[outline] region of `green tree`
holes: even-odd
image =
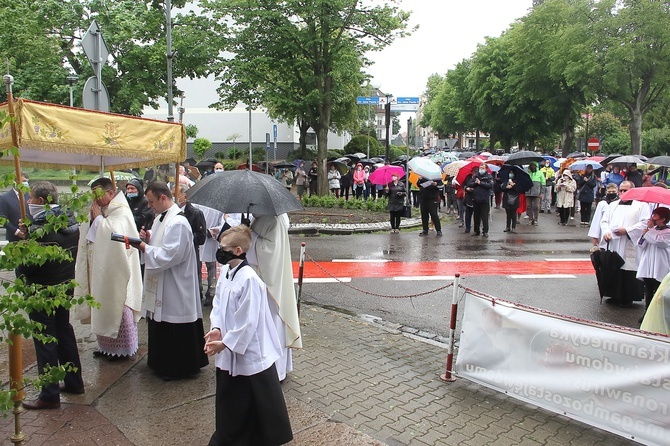
[[[193,148],[194,152],[198,158],[202,158],[207,151],[212,147],[212,143],[209,139],[205,138],[196,138],[193,143]]]
[[[355,112],[355,98],[365,77],[361,69],[368,63],[364,53],[381,49],[392,42],[396,37],[404,35],[409,15],[387,2],[380,6],[368,6],[356,0],[288,0],[281,2],[259,2],[251,0],[213,0],[207,3],[207,11],[220,23],[234,23],[226,31],[226,49],[234,55],[225,59],[218,68],[218,79],[222,81],[218,91],[221,97],[218,105],[228,107],[240,100],[264,105],[272,115],[280,115],[289,122],[296,121],[312,127],[317,135],[317,161],[319,172],[318,194],[328,193],[326,167],[329,129],[354,121],[350,118]]]
[[[185,129],[187,138],[197,138],[198,130],[197,126],[196,126],[192,124],[185,125]]]
[[[377,156],[381,154],[382,150],[384,150],[377,140],[376,138],[371,137],[367,135],[355,135],[344,147],[344,154],[367,153],[368,145],[370,149],[370,156]]]
[[[236,132],[227,137],[226,140],[228,141],[232,141],[233,143],[233,150],[237,149],[236,148],[235,144],[236,140],[240,138],[242,135]]]
[[[642,149],[642,123],[645,115],[664,95],[670,81],[670,8],[669,2],[654,0],[604,0],[592,4],[592,11],[589,17],[591,25],[590,30],[596,65],[598,72],[593,81],[603,99],[614,101],[623,105],[628,110],[631,149],[633,154],[640,154]]]
[[[397,135],[400,131],[401,125],[398,117],[396,116],[395,115],[392,119],[392,125],[391,134],[393,135]]]
[[[166,96],[166,47],[164,1],[148,0],[112,2],[97,0],[76,0],[70,1],[48,0],[37,2],[29,0],[18,0],[0,5],[0,60],[9,59],[9,70],[15,77],[14,92],[16,96],[62,104],[69,104],[69,88],[64,78],[73,71],[80,77],[75,89],[75,105],[81,105],[81,90],[87,78],[94,73],[80,47],[80,41],[94,18],[98,23],[110,52],[109,62],[103,67],[102,80],[108,89],[112,112],[139,115],[145,106],[158,107],[158,99]],[[222,45],[219,30],[224,26],[212,20],[206,15],[189,12],[173,13],[173,48],[176,52],[173,65],[173,77],[203,77],[209,75]],[[187,0],[172,0],[173,8],[184,8]],[[4,90],[0,97],[5,98]]]

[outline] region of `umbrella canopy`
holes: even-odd
[[[14,102],[18,145],[21,165],[33,167],[63,169],[98,170],[102,167],[113,170],[181,161],[186,158],[186,135],[184,126],[180,124],[75,108],[20,99]],[[0,129],[0,151],[14,147],[9,129],[10,124],[6,123],[4,128]],[[15,164],[12,153],[0,159],[0,164]],[[8,103],[0,104],[0,112],[8,113]]]
[[[670,189],[664,189],[666,188],[651,186],[653,187],[645,187],[633,188],[623,193],[619,198],[624,201],[633,200],[650,203],[656,203],[670,205]]]
[[[520,151],[510,155],[505,162],[505,164],[518,165],[525,165],[529,164],[534,161],[539,163],[544,160],[543,156],[531,151]]]
[[[336,162],[340,162],[349,165],[351,162],[352,161],[351,158],[346,157],[342,157],[334,160]]]
[[[372,184],[385,185],[391,182],[391,176],[396,174],[399,178],[404,176],[405,172],[403,168],[399,166],[389,165],[385,165],[378,168],[370,174],[369,179]]]
[[[327,169],[330,170],[330,165],[334,165],[337,171],[342,175],[346,174],[349,170],[349,168],[346,163],[336,161],[332,161],[327,163]]]
[[[558,170],[565,161],[567,161],[567,158],[560,158],[556,160],[557,161],[553,163],[553,168],[554,166],[555,170]]]
[[[512,189],[513,190],[518,193],[524,193],[533,187],[533,183],[529,174],[519,166],[506,164],[500,167],[501,168],[498,174],[498,179],[502,184],[506,184],[509,180],[509,176],[510,172],[514,173],[513,181],[515,184]]]
[[[589,165],[595,170],[603,168],[603,166],[599,163],[595,161],[585,160],[580,160],[571,164],[569,167],[570,170],[575,171],[585,170],[588,165],[589,167]]]
[[[405,162],[409,160],[409,159],[408,155],[403,155],[405,154],[398,156],[397,161],[405,161]]]
[[[370,158],[370,160],[376,163],[383,163],[385,162],[384,158],[378,157],[372,157],[374,158]]]
[[[458,160],[459,159],[464,160],[472,157],[476,155],[475,154],[474,152],[459,152],[461,153],[457,153]]]
[[[645,162],[645,164],[648,160],[648,158],[646,156],[639,154],[640,155],[636,154],[635,155],[631,155]]]
[[[302,205],[292,193],[280,182],[272,176],[246,170],[234,170],[208,176],[187,191],[186,195],[191,202],[212,208],[227,213],[243,213],[250,212],[257,215],[278,215],[292,211],[304,209]]]
[[[595,161],[599,163],[605,159],[605,157],[603,156],[591,156],[585,159],[591,161]]]
[[[420,157],[416,157],[411,159],[408,163],[408,168],[410,169],[418,175],[428,180],[438,180],[442,178],[442,172],[439,166],[429,159]]]
[[[467,176],[471,174],[474,168],[478,168],[482,163],[483,161],[479,160],[477,161],[470,161],[462,167],[459,170],[455,178],[457,183],[463,185]],[[487,166],[487,170],[489,173],[491,172],[490,167],[492,166]]]
[[[628,165],[633,164],[645,164],[645,162],[639,158],[635,156],[630,155],[626,155],[624,156],[620,156],[609,160],[608,164],[624,164]],[[604,159],[603,162],[605,161]]]
[[[359,158],[357,159],[361,159],[366,158],[366,154],[359,152],[358,153],[354,153],[353,156]]]
[[[240,164],[237,168],[237,170],[247,170],[248,168],[248,164],[246,163],[242,164]],[[256,172],[260,172],[262,170],[257,166],[252,164],[252,170]]]
[[[357,161],[357,163],[359,163],[363,165],[364,166],[369,165],[367,166],[371,166],[375,164],[375,162],[369,159],[366,159],[364,158]]]
[[[467,164],[468,164],[468,161],[462,160],[458,160],[460,161],[456,161],[449,163],[443,167],[442,172],[448,176],[456,177],[456,176],[461,168]]]
[[[658,166],[670,167],[670,156],[663,155],[661,156],[657,156],[647,160],[648,163],[653,165]]]
[[[213,161],[209,160],[202,160],[194,165],[194,167],[195,167],[202,170],[207,170],[211,168],[218,162],[217,160]]]
[[[298,167],[291,163],[283,162],[285,163],[278,163],[271,166],[275,168],[278,169],[296,169],[294,168]]]
[[[600,160],[601,165],[605,166],[607,165],[614,159],[622,156],[623,155],[619,153],[615,153],[607,156],[601,161]]]
[[[121,171],[114,171],[114,180],[117,181],[130,181],[130,180],[138,178],[135,174],[127,172]],[[90,180],[87,184],[90,186],[95,180],[99,178],[99,176],[96,176],[96,177]],[[109,172],[105,172],[103,176],[106,178],[110,178],[110,176]]]
[[[586,156],[587,155],[583,152],[573,152],[569,154],[568,153],[567,158],[585,158]]]

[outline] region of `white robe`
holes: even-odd
[[[117,193],[103,212],[104,218],[99,218],[94,233],[95,237],[93,244],[88,241],[90,222],[81,224],[75,278],[77,285],[74,296],[89,294],[100,304],[100,308],[82,307],[77,308],[76,317],[84,320],[90,318],[92,332],[97,335],[113,338],[117,338],[125,305],[133,311],[135,322],[139,320],[142,298],[142,283],[139,254],[135,248],[126,249],[125,243],[110,240],[112,232],[134,237],[139,237],[132,212],[123,193]]]
[[[639,251],[638,255],[639,263],[636,277],[639,279],[646,278],[652,278],[661,282],[670,271],[670,228],[659,230],[652,228],[639,239],[642,243],[638,243]]]
[[[160,214],[155,218],[150,235],[149,243],[146,247],[143,257],[145,265],[145,295],[142,308],[144,316],[149,317],[157,322],[182,323],[190,323],[202,318],[196,260],[192,231],[187,219],[182,215],[178,215],[181,211],[174,203],[161,223]]]
[[[612,239],[609,243],[609,250],[617,252],[622,257],[625,262],[621,269],[629,271],[637,271],[638,264],[637,253],[637,243],[650,216],[649,206],[645,203],[634,201],[629,205],[622,205],[620,199],[609,204],[601,220],[601,237],[608,233],[612,234]],[[616,236],[612,231],[616,228],[625,228],[628,235]]]
[[[268,303],[267,287],[259,278],[254,270],[247,265],[236,270],[233,278],[229,279],[222,275],[218,283],[210,317],[212,327],[217,327],[221,330],[223,342],[227,348],[215,356],[215,364],[218,369],[229,371],[232,376],[250,376],[267,369],[280,358],[282,347]]]
[[[588,237],[599,240],[599,248],[606,248],[606,242],[602,239],[601,228],[601,222],[603,214],[608,205],[607,201],[602,200],[598,204],[594,212],[593,216],[588,233]]]
[[[222,225],[223,217],[223,213],[220,211],[203,205],[193,204],[193,206],[201,210],[205,218],[208,234],[205,240],[205,243],[199,247],[200,259],[203,262],[212,262],[216,261],[216,252],[219,246],[219,244],[215,237],[211,237],[211,232],[208,231],[213,228],[218,228]]]
[[[282,356],[276,363],[279,377],[282,381],[288,372],[292,371],[292,355],[291,348],[302,348],[302,342],[293,275],[288,234],[288,218],[285,214],[280,216],[265,215],[256,217],[252,224],[252,246],[247,255],[248,262],[257,266],[259,275],[266,284],[270,293],[271,298],[270,307],[274,314],[278,332],[282,338],[283,352]]]

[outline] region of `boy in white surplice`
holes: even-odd
[[[210,317],[212,329],[205,335],[205,352],[209,355],[215,355],[216,373],[216,429],[209,442],[210,446],[229,444],[250,444],[277,445],[289,442],[293,437],[287,410],[274,362],[281,356],[281,345],[276,325],[269,307],[267,288],[246,260],[246,254],[251,244],[251,231],[247,226],[241,225],[229,229],[222,235],[216,256],[218,262],[230,268],[226,275],[221,277],[218,283]]]

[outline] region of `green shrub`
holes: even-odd
[[[215,158],[219,160],[221,160],[225,159],[225,155],[224,152],[220,151],[217,151],[214,155]]]

